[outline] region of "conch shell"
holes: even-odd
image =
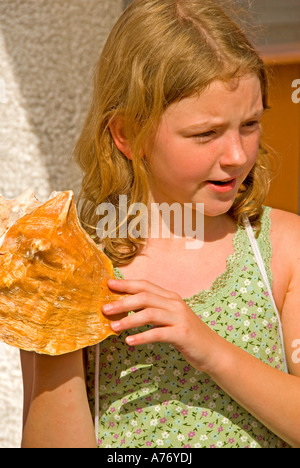
[[[82,228],[78,219],[73,191],[59,192],[45,203],[39,203],[29,191],[20,198],[10,201],[0,198],[0,215],[2,238],[0,238],[0,341],[24,350],[51,355],[65,354],[98,343],[114,333],[110,326],[110,320],[103,316],[101,311],[103,304],[120,299],[125,294],[115,294],[108,288],[107,280],[114,277],[113,267],[111,262]]]

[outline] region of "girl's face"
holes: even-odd
[[[204,203],[205,216],[216,216],[226,213],[231,207],[237,195],[239,188],[255,164],[259,148],[260,136],[260,123],[263,113],[262,93],[259,79],[255,74],[231,81],[229,86],[220,81],[214,81],[207,90],[203,91],[200,95],[186,98],[169,106],[162,117],[155,135],[146,146],[145,154],[151,173],[150,187],[153,200],[158,203]]]

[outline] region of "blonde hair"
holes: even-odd
[[[95,211],[101,203],[111,203],[117,208],[120,195],[127,195],[128,206],[139,202],[147,205],[149,189],[149,171],[142,149],[147,137],[155,127],[166,108],[174,102],[202,91],[214,80],[228,81],[234,77],[240,77],[252,72],[260,78],[264,109],[268,108],[268,85],[266,72],[262,59],[229,13],[224,11],[218,0],[134,0],[118,20],[110,34],[95,69],[94,80],[94,89],[90,106],[82,131],[74,150],[74,155],[84,174],[81,193],[79,199],[82,204],[80,212],[81,221],[89,234],[95,234],[95,228],[99,219]],[[241,224],[243,214],[247,215],[259,233],[264,201],[268,191],[270,180],[270,165],[267,151],[260,145],[256,164],[244,182],[229,213],[237,224]],[[115,266],[129,263],[137,253],[139,244],[144,244],[144,240],[129,236],[125,238],[109,237],[102,239],[104,250]],[[124,116],[124,132],[131,144],[132,161],[120,152],[114,142],[108,125],[119,115]]]

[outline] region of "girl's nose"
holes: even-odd
[[[247,157],[242,138],[239,133],[229,135],[224,143],[220,164],[223,166],[230,166],[241,167],[247,163]]]

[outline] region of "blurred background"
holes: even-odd
[[[46,201],[52,191],[72,189],[77,195],[81,183],[79,170],[72,161],[72,150],[88,105],[92,82],[92,72],[104,42],[113,24],[130,1],[117,0],[0,0],[0,193],[7,198],[14,198],[29,187],[34,189],[37,197],[42,201]],[[293,102],[292,96],[296,89],[292,87],[295,80],[300,80],[300,0],[236,0],[252,12],[253,23],[262,27],[255,41],[267,65],[271,76],[270,103],[272,110],[265,116],[264,127],[265,141],[276,154],[276,172],[266,204],[300,214],[300,103]],[[0,448],[20,447],[22,416],[22,394],[21,375],[18,351],[0,343]]]

